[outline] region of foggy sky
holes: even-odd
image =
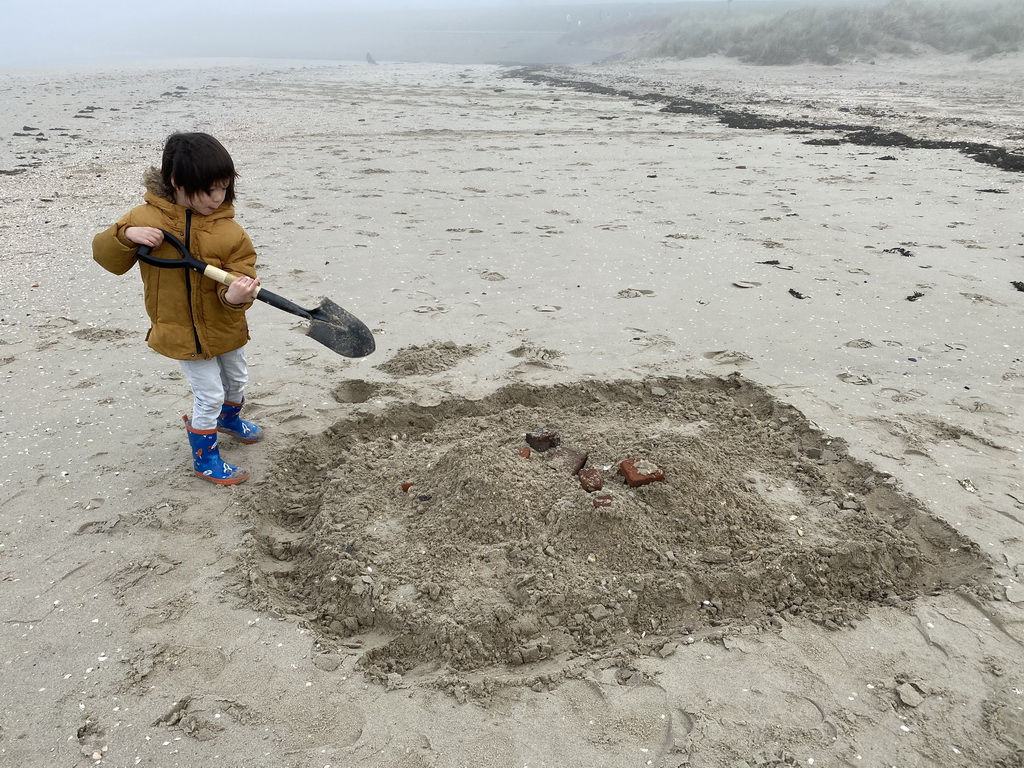
[[[178,0],[167,2],[146,2],[142,0],[0,0],[0,29],[4,32],[0,49],[0,68],[73,65],[77,63],[104,63],[151,58],[248,56],[261,57],[300,57],[308,40],[318,45],[309,58],[362,58],[365,53],[345,43],[343,24],[338,38],[337,55],[325,41],[323,25],[311,21],[303,27],[303,14],[331,14],[335,18],[360,14],[374,14],[378,31],[391,20],[408,24],[410,19],[427,20],[429,10],[470,9],[500,11],[578,7],[577,16],[585,13],[584,7],[640,6],[681,5],[680,0],[616,0],[596,3],[592,0]],[[695,5],[726,8],[727,0],[695,0]],[[275,39],[273,17],[281,18],[281,34]],[[737,0],[736,4],[763,3],[772,0]],[[837,2],[842,0],[805,0],[809,3]],[[370,50],[387,50],[383,42]]]

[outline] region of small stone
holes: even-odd
[[[678,644],[673,642],[668,642],[658,651],[658,655],[662,658],[667,658],[671,656],[676,652],[678,648]]]
[[[1007,586],[1006,589],[1006,598],[1010,603],[1018,604],[1024,602],[1024,586],[1015,583]]]
[[[525,664],[535,663],[543,659],[544,655],[541,649],[536,646],[528,646],[521,649],[519,652]]]
[[[918,707],[925,699],[918,690],[910,683],[904,683],[897,688],[896,692],[901,702],[905,705],[914,708]]]
[[[582,488],[589,493],[601,490],[603,486],[603,482],[600,474],[595,468],[584,468],[578,472],[580,483]]]
[[[646,459],[636,457],[622,461],[619,466],[619,472],[625,479],[626,484],[633,488],[659,481],[665,481],[664,471]]]
[[[407,493],[409,490],[413,485],[413,483],[409,482],[402,482],[401,487],[402,491]]]
[[[562,446],[555,449],[551,456],[551,463],[562,463],[571,475],[577,475],[584,467],[588,459],[588,455],[569,447]]]
[[[610,494],[601,494],[593,497],[593,504],[595,508],[609,507],[612,506],[613,498]]]
[[[530,447],[524,447],[519,450],[519,455],[524,458],[529,459],[532,455]]]
[[[704,550],[700,555],[701,561],[710,564],[721,564],[729,562],[732,557],[732,550],[725,547],[711,547]]]
[[[555,431],[548,429],[541,429],[527,433],[525,439],[528,445],[539,452],[547,451],[560,445],[561,441],[560,435]]]

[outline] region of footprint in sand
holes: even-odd
[[[631,339],[631,343],[646,348],[658,347],[661,348],[674,348],[678,344],[670,337],[662,334],[654,333],[649,333],[643,329],[631,328],[627,328],[627,330],[640,335],[634,335]]]
[[[850,371],[844,371],[836,375],[839,380],[850,384],[862,386],[867,385],[871,385],[875,383],[873,379],[869,375]]]
[[[881,395],[890,397],[892,401],[900,403],[911,402],[919,399],[928,393],[918,389],[903,390],[896,388],[885,387],[880,390]]]
[[[568,681],[558,693],[562,720],[570,724],[570,733],[599,735],[602,743],[622,747],[629,746],[631,751],[641,750],[649,764],[661,764],[672,744],[688,735],[694,726],[688,716],[675,721],[665,690],[659,685],[638,683],[635,676],[627,670],[618,670],[613,667],[606,669],[600,681]]]
[[[523,344],[509,351],[508,354],[514,357],[527,360],[533,362],[547,362],[562,358],[562,353],[556,350],[548,349],[539,347],[529,342],[524,342]]]
[[[1005,411],[994,405],[978,397],[954,397],[950,402],[957,407],[964,411],[971,413],[983,413],[1007,415]]]
[[[644,289],[627,288],[619,291],[616,295],[617,298],[634,298],[646,296],[653,296],[655,291]]]
[[[858,338],[845,343],[844,346],[852,348],[866,349],[875,347],[875,344],[866,339]]]
[[[1005,306],[1004,304],[981,294],[962,292],[960,295],[976,304],[982,304],[990,306],[1000,307]]]
[[[118,328],[83,328],[71,332],[71,335],[80,340],[95,342],[111,341],[128,338],[135,337],[138,333]]]
[[[719,350],[717,351],[708,351],[703,353],[704,357],[717,364],[728,365],[749,365],[754,363],[753,358],[745,353],[733,350]]]
[[[494,282],[503,281],[507,279],[504,275],[494,271],[486,270],[480,273],[481,279]]]

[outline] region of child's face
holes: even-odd
[[[230,180],[220,180],[213,183],[208,190],[198,192],[189,196],[184,189],[178,186],[174,187],[176,204],[189,208],[202,215],[210,215],[220,207],[224,202],[227,190],[230,184]]]

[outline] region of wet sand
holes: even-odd
[[[0,765],[547,766],[1018,765],[1024,748],[1022,637],[1021,338],[1024,235],[1019,226],[1021,176],[963,146],[1019,159],[1022,57],[974,62],[938,57],[821,67],[752,68],[721,60],[630,63],[533,71],[502,67],[265,61],[167,62],[132,68],[0,73],[2,223],[0,574],[4,595],[0,637]],[[253,473],[247,485],[218,489],[192,476],[180,420],[191,399],[176,364],[148,351],[138,278],[105,274],[90,258],[90,237],[142,198],[140,179],[172,130],[207,130],[223,140],[241,170],[237,216],[256,242],[265,286],[306,306],[327,295],[369,323],[379,349],[365,360],[343,359],[304,335],[297,319],[260,304],[251,311],[249,414],[268,430],[253,447],[223,441],[224,454]],[[665,478],[634,488],[623,481],[625,459]],[[864,127],[920,141],[879,145],[855,140]],[[559,449],[529,448],[527,432],[557,432]],[[588,490],[576,471],[583,457],[602,488]],[[758,128],[731,128],[736,113]]]

